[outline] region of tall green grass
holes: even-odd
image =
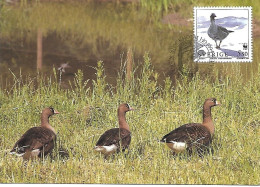
[[[92,83],[94,88],[88,88],[83,78],[83,74],[80,70],[71,84],[73,89],[64,90],[59,87],[59,78],[54,74],[54,78],[42,79],[40,75],[35,78],[28,78],[24,83],[22,77],[14,77],[15,83],[10,90],[0,90],[0,183],[98,183],[145,184],[260,184],[260,150],[259,146],[260,124],[259,114],[260,108],[260,71],[244,84],[237,64],[234,64],[235,77],[223,77],[212,80],[201,77],[198,73],[191,79],[184,72],[175,87],[167,77],[162,85],[158,85],[157,80],[159,75],[153,70],[150,57],[146,54],[142,66],[134,68],[132,79],[129,81],[125,79],[125,69],[123,65],[119,72],[116,87],[107,83],[102,61],[98,62],[96,70],[96,78]],[[157,142],[162,136],[177,127],[185,123],[202,121],[202,105],[205,99],[211,97],[216,97],[223,105],[212,109],[212,113],[216,130],[213,141],[214,153],[201,158],[195,155],[189,158],[184,155],[173,158],[169,149],[163,144]],[[58,145],[68,152],[70,158],[62,158],[54,154],[54,158],[48,157],[43,160],[24,162],[19,158],[8,155],[8,151],[19,137],[29,128],[39,125],[40,121],[39,117],[42,109],[51,105],[61,113],[52,117],[50,122],[58,133]],[[100,135],[107,130],[118,126],[117,119],[117,111],[118,103],[127,102],[137,110],[127,113],[127,119],[132,132],[132,140],[130,148],[127,154],[120,153],[106,160],[102,156],[94,152],[93,148]]]

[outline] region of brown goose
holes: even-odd
[[[41,118],[41,126],[39,127],[33,127],[31,128],[23,134],[21,138],[16,142],[13,148],[10,152],[10,154],[14,154],[18,156],[22,156],[24,160],[27,160],[31,158],[41,157],[46,155],[50,153],[54,147],[54,146],[56,135],[54,128],[49,124],[49,117],[55,114],[58,114],[59,112],[50,107],[51,108],[46,108],[42,111]]]
[[[121,148],[122,152],[123,151],[129,147],[131,140],[131,134],[129,126],[127,123],[125,118],[126,112],[133,110],[127,103],[125,103],[119,105],[118,112],[119,128],[114,128],[106,131],[99,139],[94,149],[95,151],[100,152],[105,155],[105,157],[115,152],[119,152]]]
[[[187,150],[189,154],[191,154],[193,150],[197,150],[199,154],[203,153],[203,151],[207,149],[207,148],[210,144],[211,143],[214,132],[214,126],[211,115],[211,107],[216,106],[221,104],[214,98],[209,98],[204,102],[203,111],[203,122],[202,124],[198,123],[193,123],[185,124],[177,128],[166,135],[161,139],[161,142],[165,142],[169,148],[173,150],[174,151],[173,155],[180,152]]]

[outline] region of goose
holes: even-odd
[[[59,112],[55,110],[51,107],[43,109],[43,110],[41,114],[41,126],[39,127],[33,127],[26,131],[22,136],[15,144],[13,148],[10,152],[10,154],[13,154],[18,156],[23,157],[24,160],[27,160],[31,158],[35,158],[45,156],[51,152],[54,147],[55,140],[56,136],[56,133],[54,129],[49,123],[49,117],[55,114],[59,114]]]
[[[215,18],[216,16],[213,12],[210,17],[210,21],[211,23],[209,28],[207,32],[209,37],[214,40],[216,44],[216,48],[220,48],[220,45],[223,39],[224,40],[229,34],[230,33],[235,31],[233,31],[227,30],[227,29],[221,26],[215,24]],[[221,41],[220,42],[219,45],[217,45],[217,40]]]
[[[203,107],[203,122],[201,123],[193,123],[185,124],[175,129],[169,133],[164,136],[163,137],[160,141],[166,143],[167,146],[172,150],[173,150],[173,155],[183,152],[187,150],[190,155],[194,151],[192,150],[197,150],[200,155],[201,155],[206,148],[210,145],[214,132],[214,126],[211,115],[211,108],[221,104],[214,98],[210,98],[205,100]]]
[[[135,109],[131,108],[129,104],[125,103],[119,105],[118,110],[118,114],[119,128],[113,128],[109,130],[108,130],[103,134],[101,136],[97,142],[95,147],[94,148],[95,151],[100,152],[105,155],[105,158],[110,155],[121,150],[124,151],[129,147],[131,140],[131,134],[129,126],[126,121],[125,114],[126,116],[126,112],[134,110]]]

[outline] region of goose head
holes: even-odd
[[[49,107],[44,109],[43,108],[42,114],[43,116],[47,116],[48,118],[53,115],[55,114],[59,114],[60,113],[56,110],[53,109],[55,108]]]
[[[206,100],[204,104],[204,106],[212,108],[210,107],[212,107],[216,106],[221,105],[219,101],[216,100],[216,98],[210,98],[206,99]]]
[[[124,104],[120,104],[118,108],[118,111],[126,113],[126,112],[134,110],[131,106],[130,108],[130,105],[126,103],[122,103]]]
[[[214,14],[216,13],[212,13],[210,17],[211,20],[214,20],[216,18],[214,17],[218,17]]]

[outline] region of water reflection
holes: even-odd
[[[18,76],[21,69],[22,75],[35,75],[39,68],[43,74],[52,74],[52,69],[61,70],[62,74],[62,87],[69,88],[68,81],[73,81],[74,75],[79,68],[83,71],[85,79],[95,79],[95,68],[98,60],[102,60],[104,63],[105,72],[107,76],[107,81],[113,84],[120,68],[120,64],[127,60],[127,53],[131,48],[133,60],[132,59],[134,68],[144,60],[142,58],[145,52],[149,53],[151,57],[153,65],[160,75],[159,82],[162,83],[165,76],[170,76],[174,81],[185,65],[190,68],[191,76],[197,71],[204,73],[208,71],[211,65],[205,64],[197,64],[193,63],[193,49],[192,30],[192,23],[184,21],[187,19],[181,18],[172,14],[166,15],[162,15],[158,18],[140,10],[131,4],[98,3],[76,2],[62,2],[64,3],[50,2],[33,3],[25,6],[3,6],[1,12],[0,43],[0,63],[1,85],[6,84],[6,80],[10,81],[13,76],[11,72]],[[253,64],[243,64],[246,74],[252,70],[251,66],[258,66],[255,60]],[[176,25],[169,27],[166,23],[171,23],[171,17],[178,18],[181,22],[174,22]],[[213,67],[222,70],[230,65],[217,64]],[[259,40],[257,40],[254,45],[259,44]]]

